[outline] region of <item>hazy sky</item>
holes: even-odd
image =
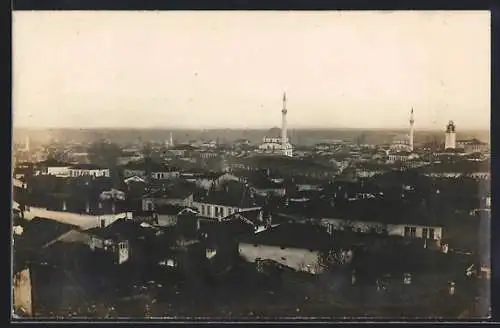
[[[290,128],[312,127],[393,128],[407,127],[411,106],[415,111],[416,129],[443,129],[448,120],[454,120],[458,128],[489,128],[490,106],[490,12],[125,12],[13,12],[13,107],[14,125],[21,127],[177,127],[211,128],[218,127],[279,127],[282,93],[286,90],[288,98],[288,120]]]

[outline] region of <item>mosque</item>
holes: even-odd
[[[260,153],[278,155],[290,157],[293,156],[293,147],[289,141],[287,135],[287,110],[286,105],[287,101],[286,94],[285,92],[283,95],[283,107],[281,112],[282,114],[282,125],[281,130],[278,128],[274,128],[270,130],[269,136],[263,137],[263,142],[258,149]]]
[[[414,148],[414,116],[413,107],[411,110],[410,117],[410,121],[409,119],[410,125],[409,134],[395,138],[390,147],[392,152],[413,152]]]

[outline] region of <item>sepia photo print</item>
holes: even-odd
[[[13,11],[13,47],[12,236],[12,317],[23,319],[152,319],[263,320],[286,319],[484,319],[490,317],[490,12],[483,11],[91,11]]]

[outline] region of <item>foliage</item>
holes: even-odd
[[[319,261],[319,266],[328,271],[336,267],[343,266],[350,264],[353,258],[353,254],[352,250],[342,249],[331,249],[320,254]]]
[[[122,153],[121,148],[116,144],[104,141],[99,141],[92,143],[88,149],[88,158],[91,163],[105,167],[113,168],[117,166],[118,157],[120,157]]]

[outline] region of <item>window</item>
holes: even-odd
[[[410,238],[416,238],[416,229],[415,227],[411,227],[410,230]]]
[[[201,214],[204,215],[205,213],[205,206],[203,205],[201,205]]]
[[[423,228],[422,231],[422,238],[428,238],[428,230],[427,228]]]
[[[219,215],[219,209],[216,205],[215,210],[215,215],[213,216],[218,217]]]
[[[228,215],[231,215],[232,214],[232,210],[230,207],[228,210]]]
[[[207,216],[211,216],[211,206],[207,206]]]
[[[101,228],[105,228],[105,220],[103,219],[102,218],[100,222]]]
[[[409,227],[405,227],[404,230],[404,235],[405,237],[409,237],[410,235],[410,229]]]
[[[435,230],[432,228],[430,228],[429,231],[429,239],[434,239],[435,237]]]

